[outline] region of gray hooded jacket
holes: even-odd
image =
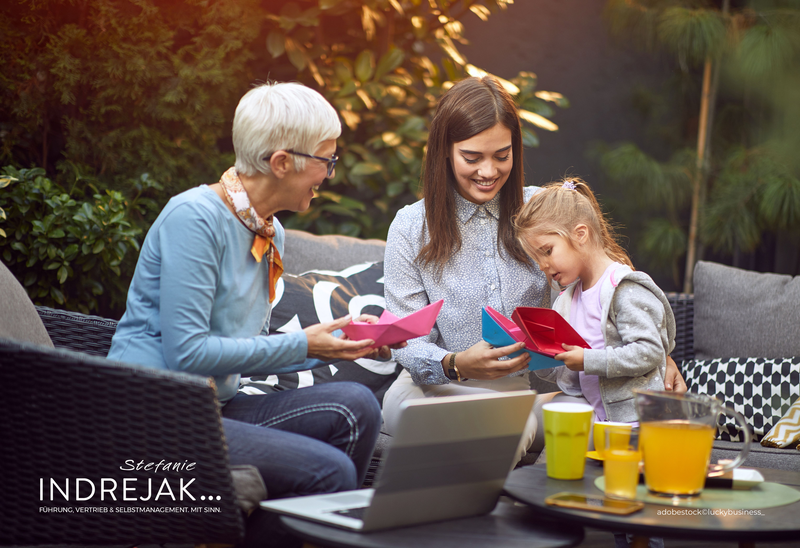
[[[600,289],[600,300],[602,305],[601,322],[605,349],[584,349],[584,373],[598,376],[601,396],[608,421],[630,422],[638,420],[635,407],[633,390],[664,390],[666,358],[675,346],[675,321],[671,307],[665,295],[647,274],[633,270],[625,265],[618,265],[604,281]],[[570,371],[565,365],[535,372],[542,378],[556,383],[565,394],[573,396],[581,395],[579,372]],[[575,285],[574,283],[561,293],[552,307],[568,321]]]

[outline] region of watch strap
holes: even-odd
[[[447,371],[447,375],[450,380],[461,382],[469,379],[461,376],[460,372],[456,364],[456,354],[455,352],[450,355],[450,357]]]
[[[460,377],[457,370],[455,363],[455,358],[456,352],[450,354],[449,362],[447,369],[447,378],[453,381],[458,381]]]

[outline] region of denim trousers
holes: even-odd
[[[338,382],[262,395],[238,394],[222,407],[223,425],[228,445],[231,464],[250,464],[257,467],[265,483],[270,498],[276,498],[356,489],[361,486],[368,468],[381,425],[381,412],[375,396],[366,386],[349,382]]]
[[[363,483],[381,426],[381,410],[373,393],[366,386],[349,382],[338,382],[262,395],[238,394],[222,407],[223,423],[231,464],[251,464],[260,471],[270,499],[356,489]],[[303,544],[283,529],[276,515],[257,509],[247,518],[245,539],[241,546],[295,547]]]

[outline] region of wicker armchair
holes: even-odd
[[[101,358],[107,354],[116,321],[39,307],[38,311],[57,349],[0,338],[0,412],[5,450],[1,460],[5,496],[0,497],[0,544],[199,543],[232,543],[244,537],[244,521],[237,502],[213,381],[204,377],[122,364]],[[172,463],[171,471],[135,470],[136,463]],[[81,513],[78,508],[92,509]]]
[[[694,294],[674,293],[667,293],[667,298],[672,308],[675,317],[676,325],[676,345],[671,355],[675,362],[680,367],[682,361],[694,359]]]

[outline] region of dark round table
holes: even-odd
[[[346,548],[488,548],[566,548],[578,545],[584,538],[583,528],[546,518],[542,520],[533,508],[502,499],[491,514],[365,533],[360,533],[337,528],[292,517],[282,516],[281,520],[285,527],[304,540],[323,546]]]
[[[570,509],[546,505],[544,501],[546,497],[561,492],[571,492],[603,496],[602,492],[595,487],[594,480],[603,473],[602,467],[587,462],[584,479],[571,481],[547,478],[545,465],[537,464],[512,471],[505,485],[505,493],[515,499],[530,505],[539,513],[562,521],[582,526],[627,533],[643,537],[656,537],[737,542],[742,543],[796,541],[800,538],[800,502],[782,506],[760,509],[761,515],[719,515],[709,512],[709,515],[659,515],[659,511],[685,509],[667,504],[661,505],[648,503],[642,511],[625,516]],[[765,469],[759,469],[766,481],[784,484],[800,490],[800,472]]]

